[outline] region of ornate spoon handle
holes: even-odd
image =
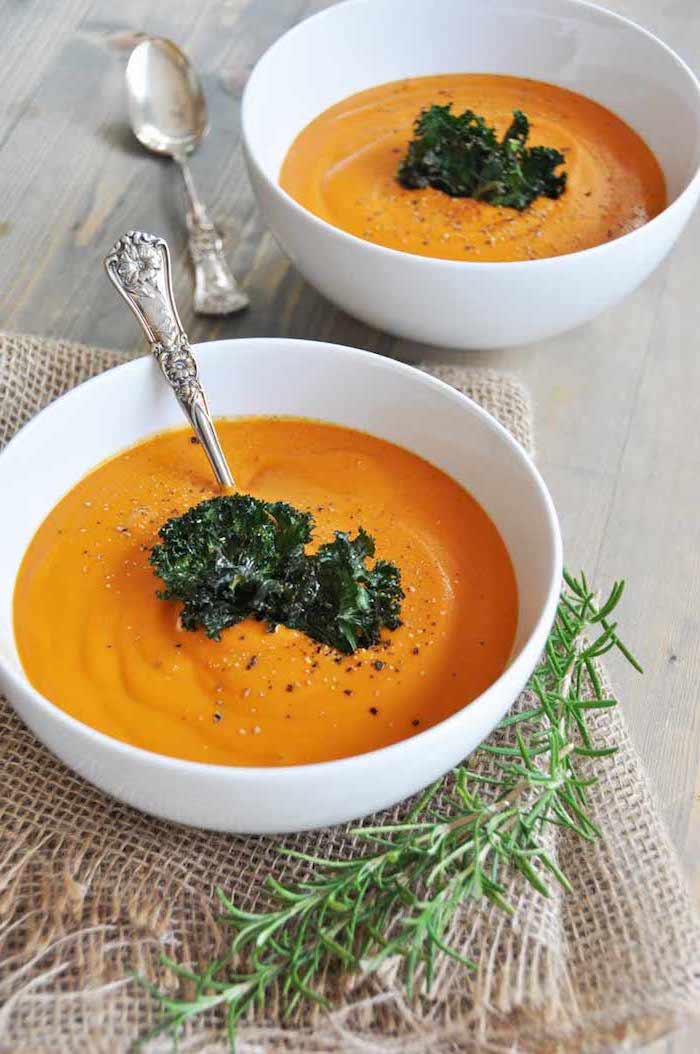
[[[128,231],[115,245],[104,261],[110,279],[137,317],[153,353],[203,447],[218,481],[222,486],[232,487],[234,482],[214,428],[204,392],[198,377],[198,368],[178,314],[172,290],[170,255],[165,240],[143,232]]]
[[[241,310],[249,304],[248,296],[241,291],[224,255],[222,238],[212,222],[204,205],[199,197],[188,165],[184,157],[174,155],[182,172],[189,200],[187,223],[189,235],[189,249],[195,272],[194,310],[200,315],[227,315]]]

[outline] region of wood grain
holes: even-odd
[[[371,330],[332,307],[297,275],[266,233],[257,214],[239,150],[239,102],[245,80],[258,55],[289,26],[326,3],[309,0],[203,0],[188,3],[94,0],[5,0],[0,5],[0,318],[2,327],[134,350],[141,343],[135,325],[104,279],[100,260],[115,239],[128,228],[140,227],[165,235],[174,251],[176,291],[191,340],[252,335],[289,335],[338,341],[409,360],[425,356],[426,348]],[[669,260],[636,294],[592,324],[566,336],[527,349],[468,356],[471,362],[514,371],[529,385],[535,405],[539,460],[562,517],[568,563],[574,571],[583,566],[602,589],[620,575],[629,580],[629,594],[620,612],[624,630],[647,669],[642,679],[621,663],[612,663],[634,739],[646,762],[674,840],[700,897],[700,706],[700,503],[698,499],[700,362],[699,235],[698,214]],[[193,318],[178,174],[172,165],[146,156],[132,140],[124,124],[123,69],[128,52],[123,39],[135,31],[165,34],[184,46],[202,72],[211,112],[212,132],[192,163],[202,193],[230,237],[232,263],[252,298],[251,310],[229,320],[209,321]],[[700,13],[696,0],[607,0],[607,5],[647,25],[681,53],[694,68],[700,68]],[[687,1033],[649,1048],[655,1054],[696,1054],[700,1039]],[[454,362],[464,356],[428,349],[436,358]]]

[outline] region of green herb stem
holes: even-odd
[[[447,955],[470,970],[476,966],[450,945],[448,935],[455,916],[470,901],[491,903],[509,913],[505,881],[517,871],[541,896],[548,896],[551,880],[570,892],[570,884],[546,846],[546,828],[562,826],[588,842],[602,834],[586,810],[586,791],[596,780],[578,777],[576,759],[606,757],[614,748],[597,748],[586,722],[588,711],[615,705],[615,700],[605,697],[594,661],[612,646],[641,671],[608,619],[622,596],[623,583],[616,583],[604,604],[598,606],[583,573],[578,580],[566,574],[557,614],[542,660],[529,681],[534,704],[505,718],[499,727],[506,742],[485,744],[475,753],[488,759],[484,772],[473,771],[466,762],[423,793],[402,823],[360,826],[351,831],[368,850],[348,860],[317,857],[280,847],[279,854],[306,862],[311,870],[308,879],[287,884],[268,876],[269,907],[259,912],[244,911],[219,890],[225,921],[231,932],[227,954],[201,971],[164,959],[164,964],[195,986],[192,998],[179,1000],[149,985],[164,1014],[152,1034],[168,1031],[175,1038],[189,1021],[219,1005],[225,1007],[232,1046],[238,1023],[255,1005],[262,1014],[274,987],[288,1017],[303,1003],[330,1004],[323,985],[331,972],[366,976],[377,971],[386,959],[400,957],[408,997],[430,989],[438,960]]]

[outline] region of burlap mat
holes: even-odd
[[[453,937],[480,968],[473,976],[449,961],[439,976],[433,1000],[407,1006],[398,979],[390,972],[341,994],[337,1012],[314,1011],[283,1027],[277,1014],[241,1027],[239,1051],[333,1052],[357,1050],[411,1054],[456,1051],[546,1054],[618,1050],[657,1037],[697,1010],[700,990],[700,928],[673,849],[661,824],[620,710],[600,710],[592,725],[599,740],[620,745],[618,754],[594,763],[601,782],[590,793],[590,811],[605,837],[595,844],[583,843],[563,828],[549,846],[575,887],[573,894],[542,898],[516,876],[507,889],[516,914],[510,919],[495,909],[467,908]],[[163,950],[182,962],[206,961],[224,940],[215,916],[214,886],[220,885],[245,908],[261,901],[261,880],[270,868],[301,867],[280,862],[271,840],[201,833],[152,819],[108,799],[65,769],[23,728],[5,701],[0,699],[0,1049],[18,1054],[126,1051],[158,1016],[151,1000],[129,976],[135,968],[163,982],[156,960]],[[80,381],[123,360],[120,354],[28,337],[0,336],[0,446],[39,408]],[[495,373],[453,368],[432,369],[493,412],[530,449],[530,413],[519,384]],[[348,854],[354,843],[343,828],[291,838],[289,843],[310,852]],[[215,1052],[227,1049],[218,1019],[200,1020],[181,1049]],[[169,1050],[169,1040],[157,1040],[148,1049]]]

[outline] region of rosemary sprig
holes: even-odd
[[[232,1047],[238,1022],[255,1006],[262,1012],[274,986],[289,1017],[302,1002],[329,1006],[323,983],[332,971],[365,976],[378,970],[384,961],[399,956],[408,995],[430,990],[439,958],[448,955],[468,968],[475,966],[450,946],[448,934],[457,911],[468,901],[489,901],[508,913],[511,909],[505,897],[505,879],[515,871],[545,897],[552,879],[569,891],[571,886],[545,845],[547,827],[564,826],[584,840],[593,840],[601,833],[586,811],[586,790],[594,781],[577,775],[577,760],[609,756],[616,748],[596,746],[586,721],[588,710],[614,706],[616,701],[604,696],[595,661],[614,647],[641,673],[641,666],[617,637],[617,626],[610,618],[622,595],[624,582],[615,583],[606,602],[598,606],[583,573],[578,579],[566,574],[557,614],[542,660],[530,679],[533,706],[503,719],[497,741],[483,744],[476,753],[489,756],[485,774],[464,764],[424,793],[403,822],[359,827],[352,832],[368,851],[348,860],[319,858],[282,847],[279,854],[301,860],[311,869],[309,878],[285,885],[268,875],[269,906],[261,912],[244,911],[218,890],[231,937],[227,953],[201,970],[185,967],[164,956],[161,962],[190,985],[190,997],[177,998],[139,978],[161,1005],[162,1019],[143,1041],[167,1030],[175,1039],[188,1021],[217,1007],[225,1008]]]

